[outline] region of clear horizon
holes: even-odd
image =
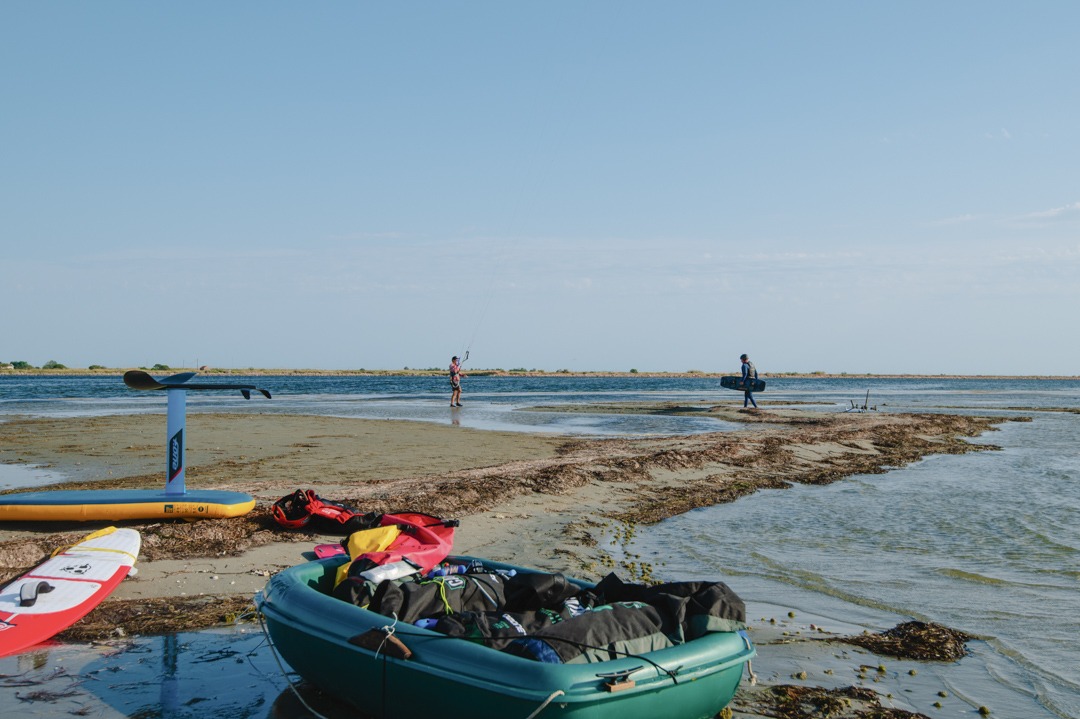
[[[372,367],[442,367],[467,350],[479,366],[651,372],[673,367],[734,374],[745,351],[759,367],[806,374],[841,365],[854,374],[1073,376],[1080,373],[1080,344],[1073,315],[1080,302],[1079,98],[1072,92],[1080,5],[1055,0],[1022,7],[999,2],[747,5],[728,2],[447,3],[297,5],[275,2],[148,4],[123,0],[105,5],[9,3],[0,8],[4,89],[0,272],[0,361],[60,362],[69,366]]]

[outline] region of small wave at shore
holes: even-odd
[[[956,579],[968,581],[983,584],[987,584],[1008,585],[1008,581],[972,572],[968,572],[963,570],[942,568],[937,571],[944,576]]]

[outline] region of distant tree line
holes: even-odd
[[[26,370],[27,369],[36,369],[35,366],[28,362],[19,360],[21,361],[12,361],[8,363],[14,369]],[[68,369],[65,365],[53,360],[51,360],[42,365],[41,369]]]
[[[10,365],[10,369],[23,370],[39,369],[29,362],[20,360],[6,363],[0,362],[0,367],[5,364]],[[40,367],[40,369],[50,370],[64,370],[69,369],[66,365],[54,360],[49,360]],[[153,371],[167,371],[171,369],[167,364],[157,363],[150,368],[144,367],[140,369],[149,369]],[[101,370],[108,369],[106,366],[98,364],[90,364],[88,370]]]

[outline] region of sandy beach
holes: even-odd
[[[271,520],[269,506],[295,489],[313,489],[321,496],[367,511],[415,510],[461,520],[454,552],[492,558],[596,580],[613,570],[630,579],[648,580],[657,567],[614,559],[605,548],[635,524],[656,522],[697,507],[732,501],[766,487],[830,483],[858,473],[880,473],[935,453],[960,453],[994,448],[965,442],[1005,420],[937,414],[893,414],[882,412],[821,413],[793,409],[752,411],[704,402],[685,405],[611,406],[603,410],[707,415],[748,425],[746,431],[659,438],[584,439],[489,431],[416,422],[282,415],[191,414],[187,486],[248,492],[257,498],[257,509],[243,518],[185,523],[134,523],[144,536],[137,577],[125,581],[108,601],[59,638],[92,642],[126,634],[194,629],[222,622],[241,612],[273,572],[309,559],[312,546],[341,537],[281,529]],[[164,482],[160,421],[127,415],[74,419],[27,419],[0,424],[0,462],[30,464],[57,470],[75,479],[63,488],[158,487]],[[8,523],[0,528],[0,581],[7,581],[97,526]],[[756,637],[761,655],[755,666],[766,688],[781,685],[791,653],[777,652],[770,666],[770,645],[786,646],[791,638],[764,627]],[[760,716],[761,688],[740,696],[735,716]]]

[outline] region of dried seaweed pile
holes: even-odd
[[[903,659],[909,659],[951,662],[958,660],[967,654],[965,643],[974,637],[938,624],[911,621],[877,634],[867,634],[841,638],[842,642],[859,646],[880,655],[891,656]]]
[[[283,532],[273,521],[268,507],[262,507],[243,517],[223,519],[208,519],[195,522],[165,522],[139,526],[142,538],[141,558],[148,561],[180,557],[237,556],[253,548],[277,541],[297,541],[308,538],[301,534]]]
[[[926,715],[893,708],[881,707],[879,695],[872,690],[851,686],[843,688],[829,689],[791,685],[777,685],[757,691],[739,694],[735,702],[739,709],[752,711],[757,715],[782,719],[929,719]]]
[[[197,630],[235,622],[255,609],[250,597],[241,595],[201,595],[197,597],[115,600],[105,601],[82,620],[58,635],[57,639],[77,642],[96,641],[130,635],[154,635]]]

